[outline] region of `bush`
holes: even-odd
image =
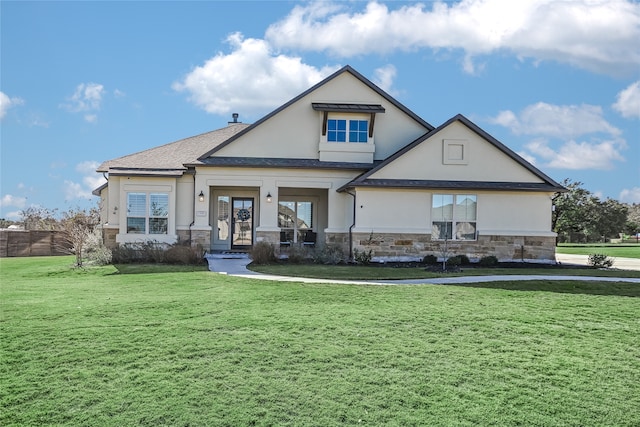
[[[588,264],[595,268],[609,268],[613,266],[613,260],[604,254],[599,254],[595,253],[588,256]]]
[[[83,248],[84,252],[84,257],[90,262],[96,265],[107,265],[112,263],[112,254],[111,250],[104,246],[101,234],[97,228],[92,233],[88,235]]]
[[[308,251],[303,245],[299,244],[292,244],[288,251],[288,259],[290,263],[299,264],[305,262],[309,257]]]
[[[438,257],[432,254],[427,254],[429,255],[424,256],[423,261],[424,264],[431,265],[436,265],[438,262]]]
[[[268,242],[262,241],[256,243],[250,251],[249,255],[253,262],[260,265],[269,264],[275,262],[276,259],[274,246]]]
[[[460,265],[468,265],[471,263],[469,258],[467,255],[463,254],[459,255],[456,256],[460,259]]]
[[[354,261],[358,264],[369,264],[372,258],[372,250],[366,251],[359,251],[356,247],[353,251]]]
[[[460,256],[451,256],[453,257],[449,257],[446,262],[447,267],[456,267],[461,265],[461,260]]]
[[[330,265],[334,265],[344,263],[345,259],[344,251],[341,246],[337,245],[324,245],[316,248],[312,255],[315,263],[319,264]]]
[[[168,248],[164,253],[164,262],[170,264],[195,265],[204,263],[204,255],[201,248],[194,248],[188,245],[180,244],[175,244]]]
[[[493,255],[488,255],[490,256],[485,256],[480,259],[478,264],[484,267],[494,267],[498,265],[498,261],[497,257]]]

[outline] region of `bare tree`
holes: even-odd
[[[99,212],[95,207],[88,211],[77,209],[72,209],[63,213],[61,221],[60,221],[65,242],[68,246],[71,253],[75,255],[76,259],[75,265],[78,267],[83,267],[83,254],[85,250],[85,246],[92,232],[99,221]]]

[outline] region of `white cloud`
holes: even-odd
[[[20,98],[16,97],[11,98],[0,90],[0,120],[4,118],[8,110],[9,109],[18,105],[24,105],[24,100]]]
[[[627,148],[626,142],[621,136],[621,131],[606,121],[601,107],[590,105],[554,105],[540,102],[526,107],[518,114],[509,110],[503,111],[488,121],[509,128],[515,135],[530,135],[535,138],[525,145],[521,155],[529,161],[543,167],[575,170],[584,169],[611,170],[617,162],[626,160],[621,153]]]
[[[542,102],[527,106],[518,116],[510,110],[502,111],[494,118],[490,119],[491,122],[509,128],[514,134],[535,135],[542,135],[560,138],[575,138],[582,135],[597,133],[603,133],[615,136],[621,135],[621,131],[604,120],[602,108],[598,106],[584,104],[580,105],[555,105]]]
[[[90,123],[95,123],[97,120],[97,115],[93,112],[100,110],[101,104],[105,92],[103,84],[91,83],[81,83],[76,88],[74,94],[67,99],[67,103],[61,104],[61,107],[71,112],[76,113],[82,112],[86,113],[83,118]]]
[[[204,65],[196,67],[180,81],[173,84],[173,90],[188,92],[190,101],[210,113],[221,114],[236,112],[246,115],[262,114],[307,89],[337,69],[339,67],[324,67],[319,69],[302,63],[302,58],[275,54],[266,41],[252,38],[246,39],[238,32],[228,36],[227,42],[232,46],[232,52],[228,54],[220,53],[206,61]]]
[[[623,189],[620,194],[618,199],[622,202],[627,203],[640,203],[640,187],[634,187],[630,189]]]
[[[473,74],[479,70],[473,63],[474,57],[506,50],[520,58],[531,58],[536,61],[550,60],[597,72],[616,75],[634,73],[640,63],[640,52],[637,48],[637,42],[640,38],[640,4],[629,0],[576,0],[568,1],[546,0],[464,0],[456,3],[433,2],[405,5],[391,10],[385,5],[371,0],[363,10],[353,11],[348,6],[359,4],[316,2],[294,8],[286,18],[268,27],[265,38],[276,48],[325,51],[344,58],[374,53],[384,54],[398,50],[413,51],[420,49],[459,49],[465,52],[463,68]]]
[[[541,166],[549,168],[576,170],[585,169],[610,170],[614,168],[616,162],[625,160],[620,151],[626,147],[624,141],[611,140],[596,142],[588,142],[584,141],[578,142],[571,140],[562,144],[559,148],[555,149],[550,146],[548,141],[542,139],[538,139],[526,144],[525,147],[530,154],[535,158],[541,158],[543,161]]]
[[[91,199],[93,196],[92,191],[106,182],[105,178],[101,175],[97,174],[95,171],[99,165],[99,163],[95,161],[85,161],[76,165],[75,170],[82,175],[81,182],[77,182],[70,180],[65,180],[64,183],[65,200],[84,199]]]
[[[387,92],[388,92],[392,95],[394,91],[392,89],[393,82],[397,74],[397,70],[395,66],[389,63],[388,65],[378,68],[374,71],[374,76],[372,80],[374,83]]]
[[[15,220],[13,221],[21,220],[22,218],[21,211],[11,211],[4,214],[4,218],[10,220]]]
[[[640,118],[640,80],[630,85],[625,89],[618,93],[616,103],[613,104],[613,108],[617,111],[620,112],[623,117],[630,118]]]
[[[9,194],[5,194],[0,200],[0,207],[15,207],[21,209],[25,207],[27,199],[24,197],[14,196]]]

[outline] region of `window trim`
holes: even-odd
[[[127,206],[125,218],[125,233],[132,235],[161,236],[169,234],[170,206],[171,201],[169,192],[153,190],[134,190],[126,192],[126,206]],[[144,195],[144,216],[138,215],[130,215],[130,195]],[[159,215],[152,212],[152,196],[163,196],[166,200],[166,204],[164,208],[167,212],[163,215]],[[131,231],[129,224],[129,218],[144,219],[144,229],[140,231]],[[151,227],[152,220],[156,220],[159,219],[165,219],[165,225],[159,228],[164,228],[164,232],[152,233],[152,228],[157,230],[157,227]]]
[[[431,201],[431,219],[432,241],[443,241],[447,240],[464,242],[465,241],[478,241],[478,221],[477,214],[478,198],[477,194],[461,193],[433,193]],[[439,196],[452,196],[451,219],[441,218],[435,218],[434,212],[436,199]],[[474,220],[460,219],[459,199],[471,197],[475,200]],[[473,239],[457,237],[459,225],[465,223],[473,224],[474,228]],[[435,223],[444,223],[446,228],[444,238],[435,237]],[[447,206],[443,204],[441,207]],[[449,238],[449,230],[451,236]]]
[[[278,200],[278,226],[282,232],[291,230],[293,233],[291,243],[301,243],[305,237],[299,234],[302,232],[311,231],[317,232],[316,228],[317,216],[317,207],[318,201],[316,197],[292,196],[284,196]],[[288,202],[295,203],[295,214],[298,219],[298,203],[302,203],[306,202],[311,203],[311,226],[307,228],[298,228],[296,223],[293,227],[281,227],[279,219],[280,211],[280,204]]]

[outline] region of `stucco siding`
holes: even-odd
[[[374,132],[375,148],[374,159],[382,160],[398,150],[407,143],[426,133],[427,129],[350,74],[344,73],[307,95],[270,118],[251,131],[240,137],[235,141],[216,152],[214,156],[293,158],[318,159],[323,113],[313,110],[311,103],[316,102],[381,104],[386,109],[385,113],[376,114]]]
[[[369,177],[373,179],[453,180],[464,181],[530,182],[539,183],[544,181],[523,167],[506,154],[457,121],[449,126],[435,134]],[[445,164],[443,149],[446,141],[452,140],[464,142],[464,161],[456,164]]]
[[[551,223],[552,195],[548,193],[533,193],[529,192],[517,193],[499,192],[501,193],[484,193],[479,195],[477,212],[478,220],[478,233],[494,235],[498,234],[507,235],[511,234],[530,235],[540,235],[555,236],[551,230]]]
[[[373,230],[380,232],[430,232],[431,228],[429,214],[431,207],[431,200],[430,193],[420,190],[367,189],[358,189],[356,207],[356,229],[360,231]]]

